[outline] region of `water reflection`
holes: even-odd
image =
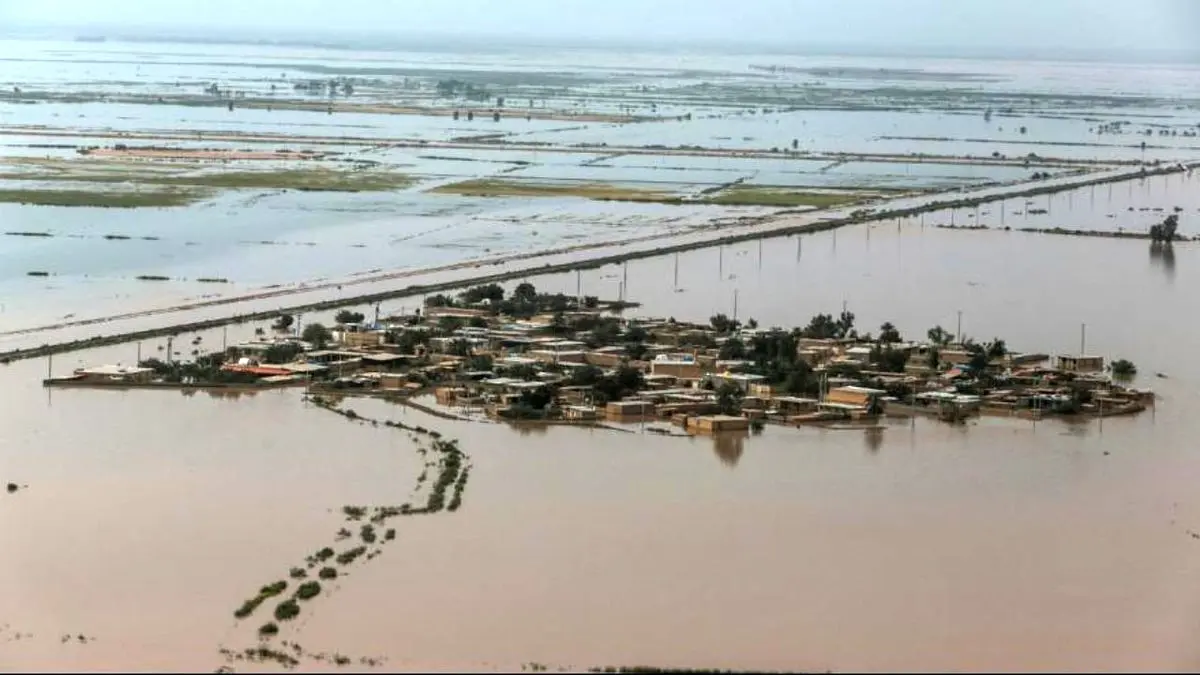
[[[722,463],[731,468],[736,466],[744,451],[744,447],[748,432],[744,431],[717,432],[712,435],[714,451]]]
[[[1161,267],[1169,281],[1173,281],[1175,274],[1175,254],[1172,242],[1152,242],[1150,245],[1150,257],[1152,265]]]
[[[873,455],[878,454],[884,441],[884,428],[881,426],[877,426],[866,429],[864,433],[864,443],[869,454]]]

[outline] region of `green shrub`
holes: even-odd
[[[312,598],[319,594],[321,590],[320,584],[315,581],[309,581],[299,586],[295,595],[301,600],[307,600]]]
[[[293,599],[288,599],[277,605],[274,611],[274,616],[277,621],[287,621],[292,619],[299,615],[300,611],[298,603]]]

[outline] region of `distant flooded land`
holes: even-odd
[[[1195,670],[1193,569],[1200,561],[1196,330],[1191,297],[1200,263],[1200,69],[1187,65],[683,51],[523,48],[505,52],[141,41],[87,31],[67,40],[0,38],[0,352],[1,403],[0,664],[14,670],[382,670],[684,672],[964,670]]]

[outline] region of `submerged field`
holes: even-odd
[[[719,312],[780,327],[845,307],[867,331],[889,320],[907,337],[960,321],[967,335],[1056,352],[1087,350],[1132,359],[1161,396],[1153,414],[1083,426],[996,418],[960,428],[925,421],[861,430],[776,428],[739,438],[668,437],[628,428],[519,427],[442,418],[381,400],[306,401],[298,389],[243,394],[42,389],[40,379],[85,366],[217,349],[271,330],[263,320],[2,366],[0,469],[0,527],[8,537],[0,564],[0,663],[15,669],[365,668],[502,671],[646,664],[657,667],[788,670],[1195,670],[1192,571],[1200,562],[1194,417],[1199,372],[1186,352],[1197,331],[1189,304],[1200,194],[1189,172],[1027,196],[879,222],[664,254],[662,247],[863,213],[890,199],[954,199],[966,191],[1012,185],[1015,193],[1076,176],[1200,158],[1200,77],[1193,66],[906,60],[790,55],[611,53],[437,54],[298,47],[110,42],[0,41],[11,64],[0,81],[0,350],[228,315],[227,298],[250,296],[237,310],[276,311],[299,297],[339,303],[359,292],[452,281],[503,270],[548,290],[641,301],[627,313],[703,321]],[[637,252],[645,258],[547,276],[545,266]],[[1178,242],[1150,244],[1144,237],[1169,214],[1180,218]],[[384,299],[382,312],[412,312],[422,296]],[[311,310],[296,321],[333,323],[332,312]]]

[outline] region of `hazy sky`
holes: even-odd
[[[1084,49],[1149,49],[1194,50],[1200,43],[1200,0],[873,0],[0,0],[0,28],[32,23],[70,25],[89,23],[126,27],[173,26],[192,28],[252,28],[265,38],[273,31],[356,31],[568,38],[618,38],[649,41],[689,39],[796,44],[953,47],[1030,47]]]

